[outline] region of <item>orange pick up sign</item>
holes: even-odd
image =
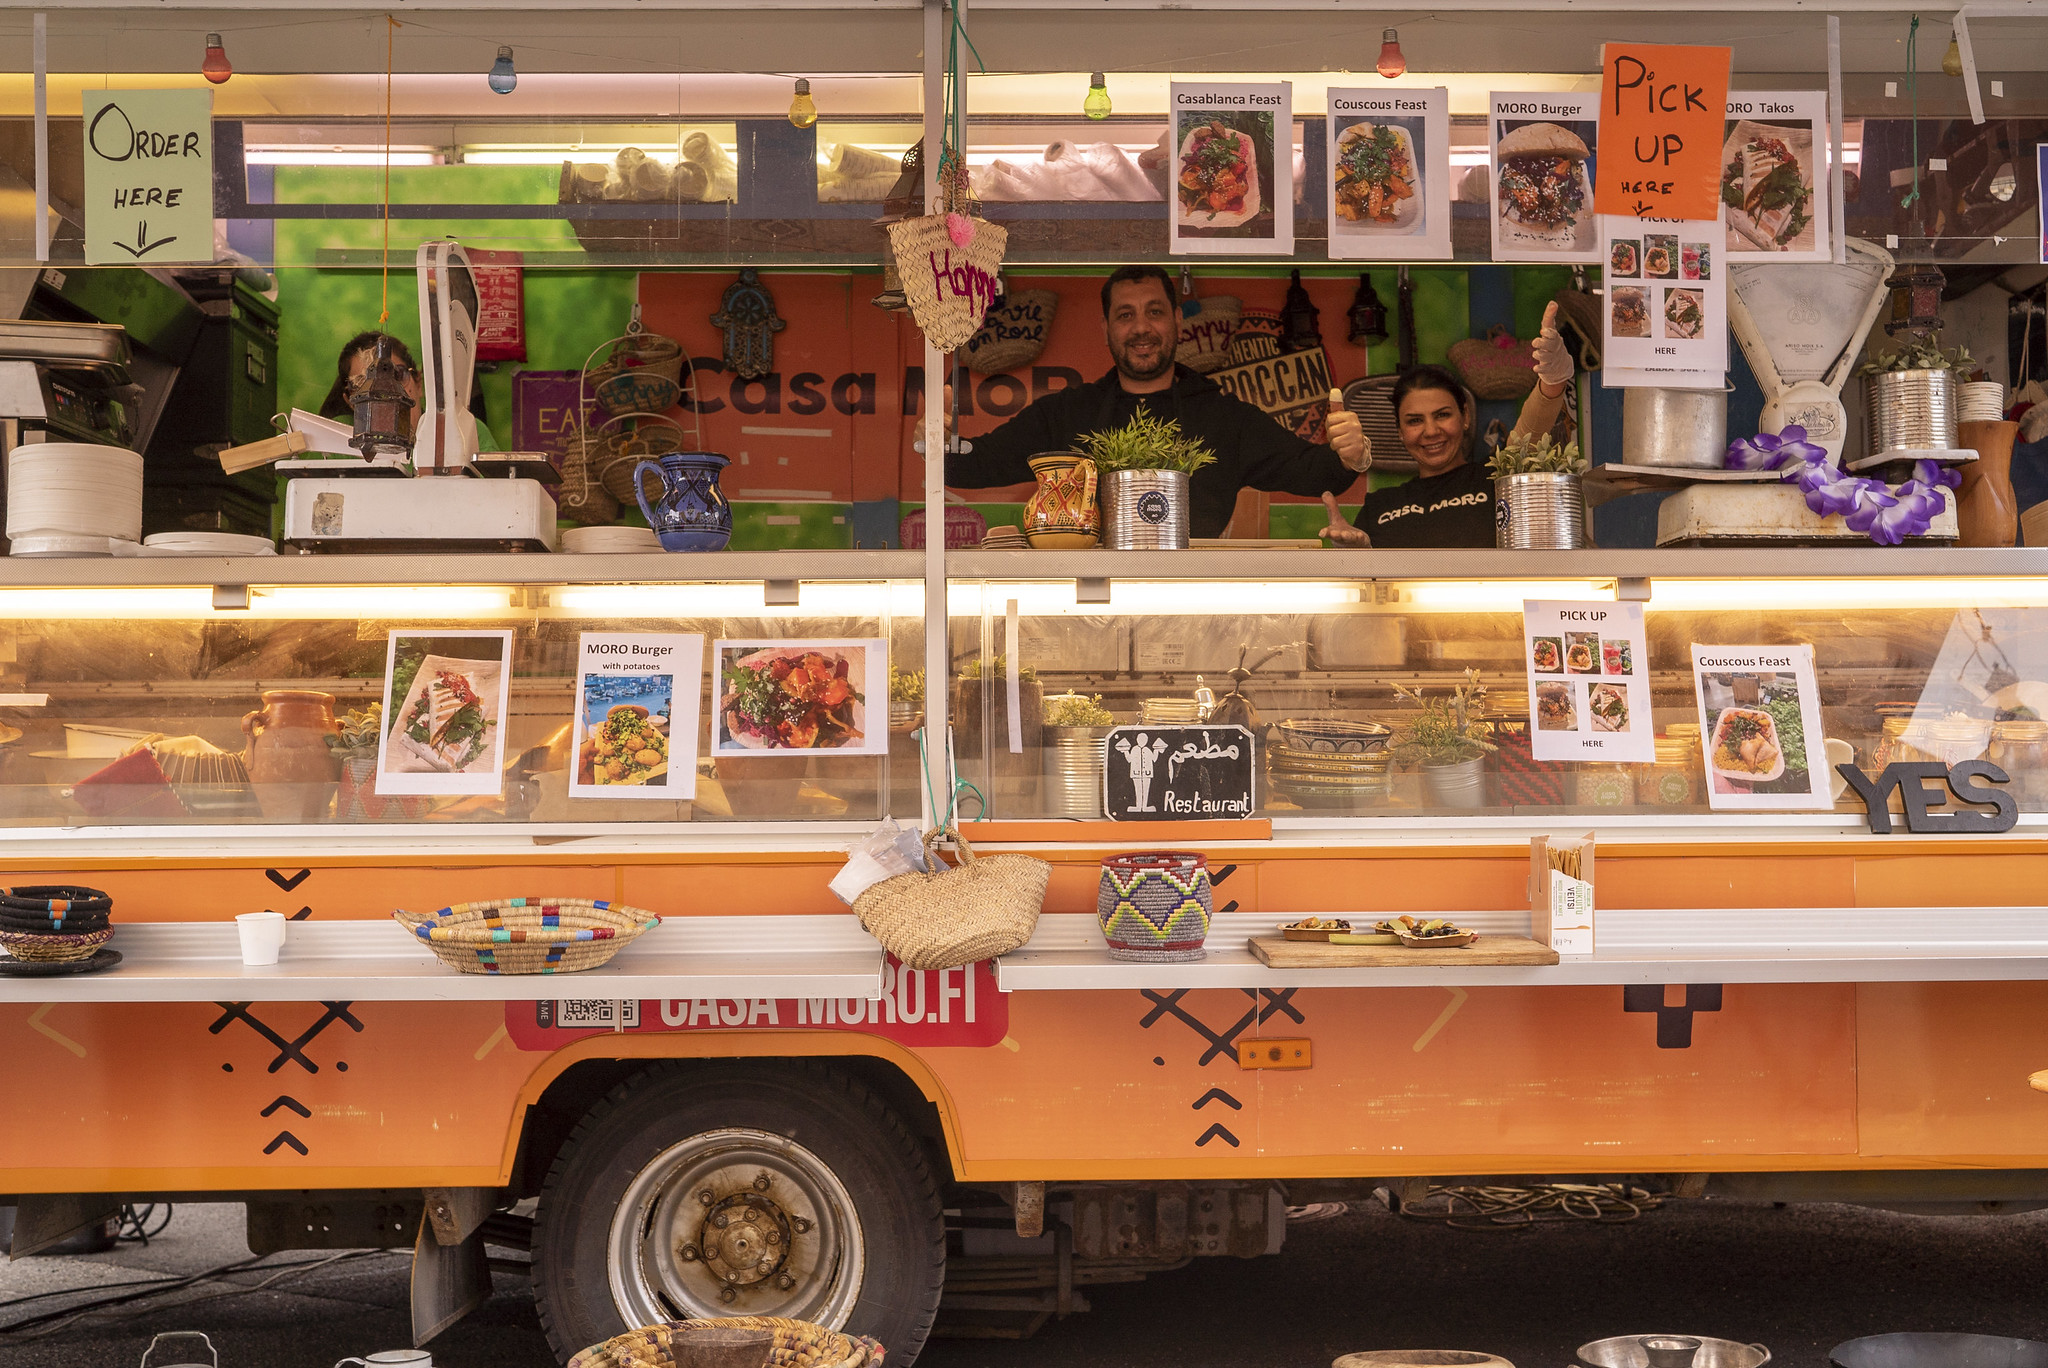
[[[1728,47],[1607,43],[1602,46],[1602,80],[1595,207],[1600,214],[1679,220],[1711,220],[1717,216],[1725,109],[1732,53]]]

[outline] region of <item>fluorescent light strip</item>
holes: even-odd
[[[1699,611],[1766,608],[1772,610],[1956,608],[2006,607],[2015,608],[2048,607],[2048,578],[1936,578],[1829,579],[1773,581],[1655,579],[1647,609],[1652,612]]]
[[[923,586],[913,583],[896,584],[808,582],[801,584],[798,605],[765,605],[763,585],[756,583],[591,586],[561,589],[553,597],[558,616],[620,619],[687,620],[720,617],[769,617],[841,616],[915,618],[923,613]]]
[[[1405,605],[1420,611],[1471,612],[1521,612],[1525,600],[1568,600],[1613,601],[1616,596],[1613,581],[1569,580],[1542,581],[1444,581],[1400,584],[1399,589],[1405,596]],[[1657,593],[1662,594],[1662,581],[1658,582]]]
[[[386,153],[380,148],[374,150],[301,147],[248,148],[245,152],[245,163],[253,165],[298,166],[380,167],[386,164]],[[411,149],[393,149],[388,157],[391,166],[426,166],[441,164],[441,155],[436,151]]]

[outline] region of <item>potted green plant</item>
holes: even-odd
[[[1068,693],[1043,698],[1045,810],[1048,816],[1086,818],[1102,818],[1102,784],[1104,749],[1115,720],[1097,697]]]
[[[1957,427],[1961,375],[1978,367],[1966,348],[1943,349],[1935,337],[1922,335],[1860,365],[1856,373],[1864,379],[1870,456],[1898,452],[1956,449],[1959,438]]]
[[[1484,767],[1486,756],[1498,749],[1491,739],[1491,724],[1482,718],[1485,688],[1476,669],[1466,669],[1464,683],[1453,687],[1445,696],[1425,697],[1421,690],[1395,683],[1396,693],[1419,704],[1422,711],[1399,728],[1389,751],[1402,764],[1420,767],[1427,807],[1479,808],[1485,805]]]
[[[1496,546],[1505,549],[1572,549],[1589,545],[1583,478],[1588,466],[1575,440],[1559,444],[1547,433],[1537,435],[1518,433],[1492,453],[1487,463],[1496,483]]]
[[[925,696],[925,675],[923,670],[910,671],[900,670],[892,663],[888,668],[889,703],[888,724],[892,732],[914,730],[919,724],[923,711]]]
[[[1102,503],[1104,544],[1113,549],[1179,549],[1187,547],[1189,535],[1189,476],[1215,460],[1215,455],[1204,443],[1185,434],[1176,420],[1157,418],[1141,410],[1121,427],[1089,434],[1078,439],[1096,466],[1098,500]]]

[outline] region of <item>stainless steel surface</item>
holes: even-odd
[[[1762,1368],[1771,1361],[1770,1351],[1761,1344],[1748,1344],[1722,1339],[1664,1334],[1641,1334],[1611,1337],[1580,1346],[1576,1357],[1588,1368],[1660,1368],[1664,1357],[1652,1346],[1661,1343],[1687,1342],[1698,1346],[1690,1355],[1691,1368]]]
[[[1307,641],[1309,666],[1321,670],[1360,668],[1395,668],[1407,663],[1407,621],[1406,617],[1369,614],[1338,615],[1319,615],[1309,620]]]
[[[126,331],[118,325],[21,319],[0,319],[0,358],[33,360],[62,369],[116,371],[126,367],[133,359]],[[118,379],[109,377],[106,384],[127,384],[125,374]]]
[[[1655,388],[1629,388],[1623,392],[1623,458],[1628,464],[1698,468],[1721,468],[1726,454],[1727,395],[1723,390],[1690,390]]]
[[[1097,493],[1103,504],[1104,544],[1115,551],[1185,549],[1189,538],[1188,476],[1182,472],[1158,470],[1111,471],[1100,479]]]
[[[1044,728],[1043,775],[1044,811],[1049,817],[1102,818],[1103,759],[1109,727],[1049,727]]]
[[[1552,550],[1585,548],[1588,544],[1588,522],[1581,476],[1560,472],[1512,475],[1495,480],[1498,501],[1496,523],[1497,545],[1514,550]]]
[[[1954,371],[1944,369],[1889,372],[1865,377],[1867,455],[1900,450],[1949,450],[1957,447],[1957,389]]]

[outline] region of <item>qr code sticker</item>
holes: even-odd
[[[635,1001],[622,1002],[614,1000],[563,1000],[553,1003],[554,1026],[565,1029],[590,1028],[611,1029],[621,1027],[631,1029],[639,1025],[639,1003]]]

